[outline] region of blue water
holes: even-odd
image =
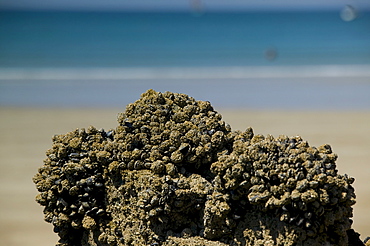
[[[219,107],[270,109],[370,109],[370,12],[361,12],[357,19],[348,22],[341,20],[339,12],[270,12],[208,13],[198,14],[182,12],[170,13],[88,12],[0,12],[0,106],[47,106],[70,107],[86,106],[99,107],[121,107],[137,99],[141,93],[150,88],[162,91],[167,90],[186,93],[200,100],[208,100]]]
[[[234,13],[207,13],[199,16],[189,13],[120,13],[58,12],[2,12],[0,19],[0,67],[104,67],[191,66],[241,66],[264,65],[337,64],[370,64],[370,12],[362,13],[359,18],[351,22],[342,21],[338,12],[266,12]],[[278,55],[271,63],[263,53],[272,48]]]

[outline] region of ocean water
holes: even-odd
[[[370,109],[370,12],[362,12],[352,21],[344,21],[338,12],[287,12],[189,13],[185,12],[167,13],[99,12],[11,12],[1,11],[0,16],[0,105],[23,106],[49,106],[72,107],[80,106],[105,107],[121,107],[137,99],[141,93],[150,88],[186,93],[200,100],[208,100],[219,107],[301,109]]]
[[[277,65],[348,64],[370,64],[370,13],[364,13],[357,19],[351,22],[342,21],[338,12],[294,12],[208,13],[198,16],[187,13],[124,13],[54,12],[2,12],[0,21],[0,67],[136,67],[199,66],[234,66]],[[273,64],[264,54],[267,50],[275,50],[278,55]]]

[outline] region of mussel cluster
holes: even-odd
[[[211,170],[215,175],[214,188],[220,192],[229,194],[229,205],[231,213],[239,217],[247,210],[261,213],[265,216],[271,216],[271,224],[276,223],[272,218],[277,219],[279,225],[287,227],[301,235],[298,241],[304,245],[311,245],[321,241],[336,245],[348,245],[347,230],[351,227],[352,207],[355,202],[354,188],[350,185],[355,181],[352,177],[337,174],[336,165],[337,154],[332,153],[330,145],[323,145],[318,148],[312,147],[298,136],[294,137],[281,136],[276,139],[271,136],[265,137],[261,135],[252,136],[252,129],[247,129],[246,133],[242,133],[234,138],[233,152],[229,155],[224,155],[216,162],[211,165]],[[225,230],[228,226],[218,223],[218,230]]]
[[[35,200],[45,207],[44,212],[46,221],[54,225],[54,231],[58,233],[63,241],[64,238],[70,238],[73,242],[75,236],[77,237],[81,230],[92,227],[83,222],[91,222],[93,224],[106,216],[105,195],[105,182],[103,177],[105,170],[106,164],[112,161],[111,154],[107,151],[113,138],[110,132],[99,131],[93,127],[86,129],[76,130],[65,135],[57,135],[53,137],[53,147],[46,152],[48,158],[44,161],[44,166],[40,168],[38,172],[33,179],[39,192]],[[76,233],[70,234],[71,231]]]
[[[47,151],[47,158],[33,180],[39,192],[36,199],[44,208],[45,220],[53,225],[60,237],[59,246],[85,245],[281,245],[348,245],[348,232],[351,227],[352,207],[355,201],[353,178],[338,174],[335,162],[337,157],[328,145],[313,148],[299,137],[278,137],[255,135],[250,127],[244,132],[231,130],[230,126],[223,121],[221,115],[215,111],[209,102],[197,101],[187,95],[168,92],[162,93],[148,90],[139,100],[127,106],[126,111],[118,116],[118,128],[106,131],[89,127],[53,137],[53,147]]]

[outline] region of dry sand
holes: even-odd
[[[33,200],[37,193],[32,178],[45,157],[45,151],[51,147],[51,137],[55,134],[63,134],[78,128],[86,128],[90,125],[107,130],[117,125],[116,119],[118,113],[125,109],[45,109],[23,108],[0,108],[0,229],[0,245],[14,246],[23,245],[29,245],[46,246],[55,245],[58,239],[57,235],[52,232],[52,226],[43,221],[42,207]],[[353,228],[361,234],[361,240],[370,235],[370,214],[367,207],[370,202],[370,187],[367,183],[370,178],[370,151],[370,112],[345,112],[339,111],[333,112],[321,111],[317,112],[303,111],[288,111],[278,112],[260,111],[224,110],[216,109],[223,115],[223,119],[230,124],[233,130],[239,129],[243,130],[249,126],[254,129],[255,134],[272,135],[276,137],[281,134],[291,136],[299,135],[313,146],[318,146],[326,143],[330,144],[339,157],[337,163],[340,174],[346,173],[356,178],[354,185],[357,196],[357,203],[354,207],[354,221]]]

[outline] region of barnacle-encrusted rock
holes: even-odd
[[[53,225],[60,238],[58,245],[68,246],[77,245],[302,245],[350,245],[351,238],[356,234],[351,228],[352,206],[355,202],[352,177],[338,174],[335,162],[337,157],[328,145],[313,147],[299,137],[271,136],[254,135],[251,127],[244,131],[232,131],[229,125],[222,121],[221,115],[214,111],[209,102],[197,101],[187,95],[167,92],[161,93],[149,90],[136,102],[128,105],[125,112],[118,116],[118,128],[106,131],[93,128],[79,129],[64,135],[54,136],[52,148],[47,151],[47,158],[33,180],[39,192],[36,199],[44,208],[45,220]]]

